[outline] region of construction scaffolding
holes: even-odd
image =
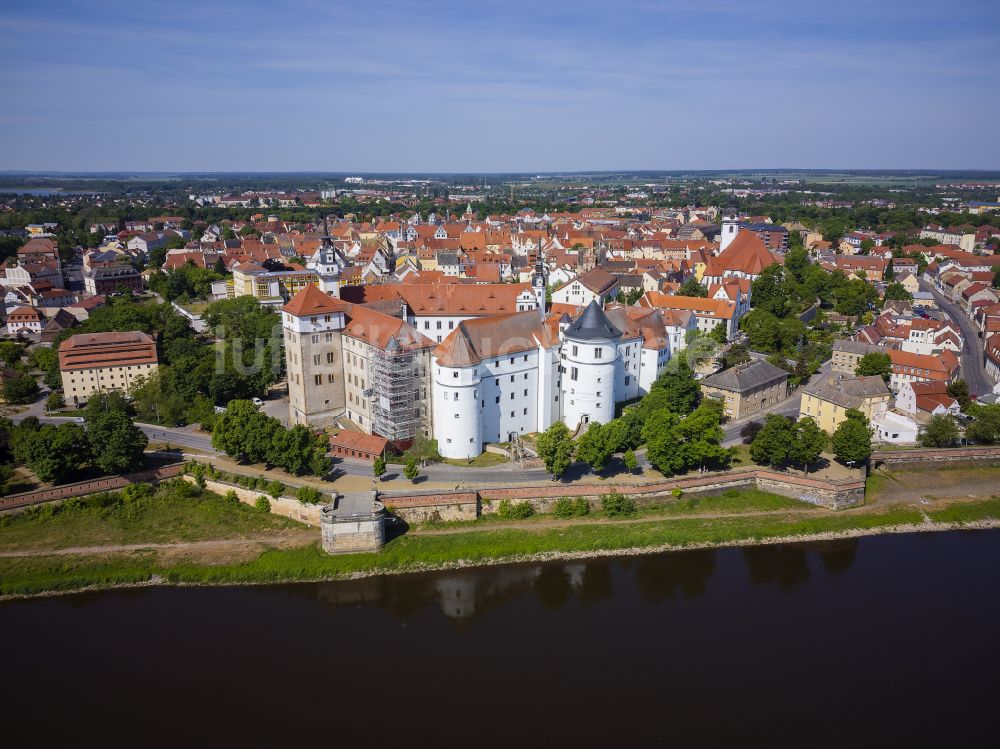
[[[418,428],[415,403],[415,397],[418,389],[413,352],[402,348],[395,338],[391,338],[385,349],[373,348],[371,364],[371,395],[372,431],[398,445],[411,441]]]

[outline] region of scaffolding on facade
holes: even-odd
[[[397,444],[412,440],[418,428],[415,401],[417,386],[413,352],[402,348],[394,337],[390,339],[384,350],[374,347],[371,365],[371,395],[372,431]]]

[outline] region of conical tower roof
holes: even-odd
[[[622,335],[621,331],[613,325],[596,300],[593,300],[578,319],[565,331],[565,337],[577,340],[609,339],[618,338]]]

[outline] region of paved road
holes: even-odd
[[[968,383],[970,395],[977,396],[992,393],[993,383],[986,374],[984,364],[984,350],[980,343],[977,328],[959,307],[945,297],[928,282],[920,280],[921,289],[932,293],[938,306],[961,328],[964,346],[960,357],[962,378]]]

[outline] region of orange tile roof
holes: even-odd
[[[325,293],[314,284],[310,284],[294,295],[283,307],[283,311],[296,316],[306,316],[348,311],[350,305]]]

